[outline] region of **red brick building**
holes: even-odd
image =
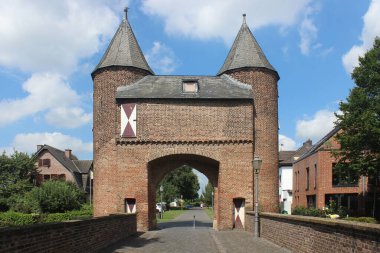
[[[37,145],[37,151],[35,155],[36,156],[38,173],[37,179],[37,183],[40,184],[48,180],[60,180],[69,181],[75,183],[79,188],[84,190],[88,195],[90,192],[90,175],[92,168],[92,160],[80,160],[74,155],[70,149],[63,151],[48,145]]]
[[[244,211],[253,207],[253,170],[252,163],[254,155],[259,155],[263,161],[259,184],[261,205],[265,211],[278,211],[278,99],[277,82],[280,76],[268,61],[244,20],[228,55],[222,67],[216,76],[156,76],[147,63],[126,17],[122,21],[108,48],[100,62],[92,74],[94,85],[94,212],[97,217],[117,212],[137,212],[138,230],[152,229],[156,226],[155,205],[155,195],[161,181],[168,172],[185,164],[195,168],[207,176],[214,188],[215,207],[214,212],[214,227],[219,229],[244,228]]]
[[[334,168],[336,160],[331,153],[332,150],[336,150],[341,147],[334,137],[338,132],[340,128],[335,128],[314,145],[311,149],[294,162],[293,167],[293,190],[294,194],[292,208],[297,206],[312,207],[321,209],[327,206],[333,199],[339,206],[343,206],[348,209],[348,213],[354,215],[366,215],[371,216],[373,193],[373,189],[367,177],[344,173]]]

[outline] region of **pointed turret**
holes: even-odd
[[[241,27],[226,59],[222,67],[217,75],[221,75],[226,72],[232,70],[243,68],[251,67],[256,68],[263,68],[276,72],[274,73],[278,76],[277,72],[274,67],[270,64],[252,33],[249,28],[246,22],[246,16],[247,15],[243,14],[243,23]]]
[[[102,68],[113,66],[132,67],[147,71],[154,76],[154,73],[148,64],[144,56],[128,21],[127,14],[128,8],[125,8],[125,17],[122,21],[108,48],[104,54],[101,60],[93,72],[93,73]]]

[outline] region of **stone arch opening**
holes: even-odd
[[[218,209],[219,211],[218,196],[218,188],[219,166],[219,161],[213,159],[205,156],[192,154],[175,154],[171,155],[168,155],[151,160],[148,164],[148,219],[149,227],[152,228],[156,227],[157,223],[156,218],[156,209],[155,205],[156,201],[156,190],[159,186],[160,183],[168,173],[184,165],[187,165],[197,170],[206,176],[214,188],[214,214],[213,227],[216,228],[218,223],[219,218]]]

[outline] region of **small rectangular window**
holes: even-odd
[[[199,89],[198,84],[198,82],[196,81],[183,81],[183,92],[186,93],[197,93]]]
[[[39,159],[38,164],[38,166],[49,167],[50,167],[51,163],[50,165],[50,159]]]
[[[317,164],[315,164],[314,167],[314,189],[318,188],[317,187],[317,175],[318,177],[317,168]]]
[[[43,180],[45,181],[50,180],[50,175],[46,174],[48,175],[43,175]]]
[[[306,190],[309,190],[310,182],[309,184],[310,180],[310,177],[309,168],[306,168],[307,179],[306,186]]]

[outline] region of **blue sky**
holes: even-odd
[[[380,35],[380,0],[335,0],[323,1],[301,0],[270,0],[266,1],[252,0],[164,0],[124,1],[86,0],[38,1],[2,0],[0,7],[0,149],[11,153],[13,149],[26,152],[34,152],[37,144],[49,144],[62,149],[69,148],[82,159],[92,159],[92,82],[90,74],[100,59],[124,15],[123,8],[128,5],[130,9],[128,17],[140,45],[150,65],[156,74],[201,75],[214,75],[218,72],[241,25],[243,12],[247,14],[247,22],[270,62],[277,70],[281,78],[279,82],[279,104],[280,142],[282,150],[294,149],[310,138],[315,142],[333,128],[334,114],[338,109],[338,102],[345,99],[354,84],[350,77],[351,70],[357,63],[357,58],[372,46],[374,37]]]

